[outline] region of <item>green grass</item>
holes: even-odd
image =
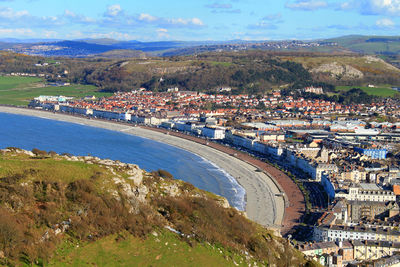
[[[27,77],[20,77],[0,76],[0,104],[17,105],[28,105],[33,98],[42,95],[61,95],[75,97],[83,97],[89,95],[94,95],[97,97],[112,95],[109,93],[98,92],[98,88],[91,85],[75,85],[60,87],[46,86],[43,80],[39,78]]]
[[[338,86],[337,85],[336,90],[343,91],[348,91],[352,89],[353,88],[359,88],[365,92],[366,93],[370,95],[385,97],[392,97],[397,93],[399,93],[397,91],[392,89],[389,87],[376,87],[372,88],[368,87],[350,86]]]
[[[60,157],[56,159],[52,158],[42,159],[37,159],[24,154],[18,154],[11,157],[0,155],[0,177],[4,177],[16,174],[26,174],[24,178],[23,182],[29,182],[35,180],[41,180],[43,179],[50,182],[56,182],[60,181],[68,183],[78,180],[82,180],[96,176],[100,178],[97,183],[97,186],[99,190],[104,187],[108,189],[114,189],[115,185],[110,178],[114,175],[108,170],[102,166],[94,164],[85,164],[84,162],[76,161],[69,161]]]
[[[233,260],[240,266],[247,266],[247,262],[243,257],[212,245],[196,244],[192,247],[186,242],[181,240],[177,235],[166,230],[157,231],[157,236],[150,235],[145,241],[126,233],[117,242],[117,235],[113,235],[94,242],[84,244],[80,244],[72,240],[67,241],[57,250],[56,255],[48,264],[50,266],[235,266]]]
[[[8,90],[13,89],[22,88],[44,81],[40,78],[30,77],[24,77],[4,76],[0,76],[0,91]]]

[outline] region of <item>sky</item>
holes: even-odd
[[[122,0],[118,1],[104,0],[0,0],[0,38],[39,39],[62,39],[111,38],[121,40],[156,41],[166,40],[205,41],[211,40],[222,41],[238,39],[252,40],[320,39],[353,34],[374,35],[400,35],[400,0],[234,0]]]

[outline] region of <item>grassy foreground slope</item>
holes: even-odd
[[[47,264],[50,266],[122,266],[197,266],[248,266],[249,262],[258,263],[254,260],[247,260],[245,256],[229,251],[222,247],[209,244],[198,244],[191,246],[186,242],[182,241],[177,235],[167,230],[157,232],[155,231],[144,240],[128,234],[112,235],[91,243],[81,244],[77,246],[77,242],[65,242],[64,246],[60,247],[56,253],[56,256]]]
[[[311,264],[285,240],[276,236],[270,231],[244,217],[241,213],[227,205],[226,199],[201,190],[180,180],[174,180],[167,171],[145,172],[134,165],[91,157],[77,157],[70,155],[59,155],[35,149],[31,152],[12,148],[0,150],[0,265],[37,265],[68,266],[72,265],[125,266],[145,265],[164,266],[217,266],[250,265],[301,266]]]

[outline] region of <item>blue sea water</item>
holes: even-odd
[[[228,174],[210,162],[194,154],[175,147],[151,140],[118,132],[71,123],[51,120],[28,116],[0,113],[0,148],[15,147],[30,150],[37,148],[41,150],[52,151],[59,153],[68,153],[83,156],[89,155],[136,164],[141,168],[150,171],[164,169],[173,174],[175,178],[183,180],[192,184],[199,188],[218,194],[227,198],[230,204],[240,210],[244,210],[245,206],[244,196],[246,191]]]

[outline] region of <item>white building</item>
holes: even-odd
[[[344,198],[348,200],[365,201],[372,201],[381,202],[396,201],[396,196],[393,192],[388,190],[384,190],[380,188],[375,184],[370,184],[362,183],[358,186],[352,185],[347,192],[342,192],[336,193],[336,198]]]
[[[329,227],[321,226],[317,226],[319,227],[314,227],[313,236],[313,240],[317,242],[340,241],[363,240],[377,240],[376,232],[372,231],[369,229],[357,229],[350,227],[349,228],[337,226]]]
[[[323,163],[319,163],[316,167],[315,170],[315,174],[313,173],[312,177],[317,181],[321,181],[322,175],[324,173],[329,174],[334,173],[338,173],[338,167],[334,164]]]
[[[121,115],[117,112],[108,111],[104,110],[93,110],[93,116],[100,118],[103,118],[113,120],[119,120],[120,116]]]
[[[125,121],[131,121],[131,114],[127,112],[123,113],[120,113],[119,115],[119,119]]]
[[[224,139],[225,137],[225,128],[219,127],[207,127],[207,126],[202,128],[202,135],[211,139]]]
[[[358,240],[365,241],[369,240],[378,241],[385,241],[398,242],[400,235],[399,231],[380,228],[356,227],[350,227],[334,225],[330,227],[326,226],[315,226],[313,233],[313,240],[317,242],[325,242],[332,241],[336,242],[345,241],[353,241]]]

